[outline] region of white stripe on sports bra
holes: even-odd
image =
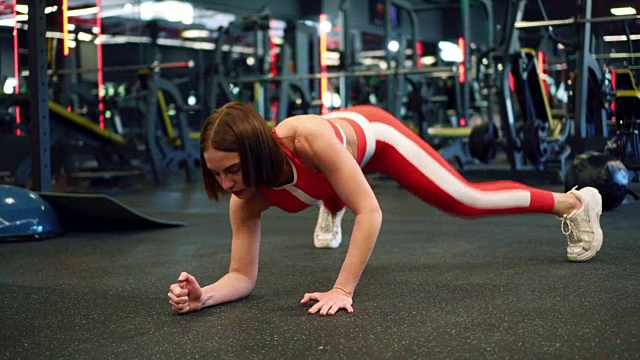
[[[371,128],[371,123],[362,115],[358,113],[349,111],[336,111],[321,115],[324,119],[334,119],[345,118],[350,119],[356,122],[360,127],[365,135],[366,147],[365,153],[360,166],[363,167],[365,166],[373,155],[374,151],[375,151],[376,139],[372,129]],[[346,140],[345,145],[346,147]]]
[[[318,203],[320,200],[314,198],[307,194],[303,191],[294,185],[297,183],[297,173],[295,165],[291,159],[287,158],[290,163],[293,173],[293,181],[289,184],[278,187],[272,188],[275,190],[286,190],[288,191],[297,198],[304,203],[311,205]],[[338,125],[333,124],[339,131],[341,135],[343,145],[346,149],[347,145],[347,140],[346,135],[342,129]]]

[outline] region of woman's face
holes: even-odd
[[[211,171],[223,189],[241,199],[248,197],[257,190],[254,188],[246,187],[243,182],[242,169],[240,160],[240,156],[238,152],[226,152],[217,150],[209,147],[203,153],[207,168]]]

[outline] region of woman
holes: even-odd
[[[345,205],[353,211],[355,218],[346,257],[335,284],[329,291],[304,294],[301,303],[315,302],[308,312],[331,315],[342,309],[352,312],[352,295],[374,247],[382,221],[382,214],[375,196],[363,174],[371,172],[383,173],[393,178],[403,187],[426,202],[448,213],[468,217],[539,212],[554,214],[562,219],[562,231],[568,239],[567,256],[570,261],[585,261],[594,256],[601,246],[603,237],[599,222],[601,211],[601,197],[597,190],[589,187],[564,193],[555,193],[530,187],[511,181],[499,181],[474,184],[465,180],[430,146],[386,111],[372,106],[357,106],[345,111],[333,112],[322,116],[304,115],[287,118],[272,129],[251,106],[235,102],[221,107],[206,120],[202,128],[200,142],[203,177],[207,196],[218,201],[223,194],[230,193],[230,217],[232,232],[231,262],[229,272],[213,284],[201,288],[193,275],[181,273],[176,284],[170,285],[169,302],[175,312],[184,313],[246,297],[254,287],[257,279],[261,213],[272,205],[289,212],[298,212],[322,200],[322,211],[339,227],[339,217]]]

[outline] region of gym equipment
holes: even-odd
[[[190,108],[185,104],[177,87],[169,81],[160,77],[155,73],[151,73],[145,83],[144,90],[134,94],[126,96],[120,99],[117,104],[118,112],[124,120],[133,122],[143,118],[142,129],[142,142],[148,155],[155,184],[162,184],[166,179],[167,172],[178,170],[181,166],[185,172],[186,181],[191,183],[194,179],[194,162],[199,158],[197,144],[190,140],[190,131],[187,123],[186,112]],[[176,107],[177,115],[173,119],[169,117],[167,109],[168,99]]]
[[[551,127],[552,117],[549,102],[540,77],[536,59],[536,52],[532,49],[522,49],[518,55],[511,57],[511,70],[514,79],[516,96],[524,123],[521,142],[523,154],[531,164],[539,168],[545,168],[553,161],[560,161],[560,171],[564,173],[564,161],[571,151],[565,141],[569,133],[569,125],[565,123],[562,130],[553,137]]]
[[[612,156],[602,153],[593,152],[581,154],[576,156],[572,164],[565,175],[564,187],[566,192],[576,186],[580,188],[588,186],[592,186],[598,190],[602,196],[603,204],[603,210],[608,211],[615,209],[622,204],[627,194],[629,194],[629,176],[628,171],[624,164]]]
[[[429,128],[450,126],[457,127],[458,123],[457,119],[449,123],[446,114],[446,110],[447,103],[451,100],[445,95],[446,90],[441,82],[434,78],[423,78],[419,76],[410,76],[406,75],[405,81],[408,86],[407,96],[407,100],[404,105],[406,110],[406,118],[412,121],[418,130],[421,137],[426,140],[430,136],[436,136],[429,133]]]
[[[515,24],[515,28],[519,29],[532,28],[545,28],[553,26],[570,26],[578,24],[584,24],[608,22],[619,21],[636,20],[640,19],[640,16],[634,15],[628,16],[612,16],[593,18],[573,18],[531,21],[520,21]]]
[[[45,239],[61,235],[66,232],[77,231],[93,232],[108,231],[141,230],[180,227],[186,225],[181,222],[163,220],[147,216],[132,209],[105,194],[71,194],[44,192],[35,192],[11,185],[0,185],[0,242]]]
[[[635,170],[640,170],[640,138],[638,132],[640,128],[639,124],[640,120],[640,91],[626,90],[622,90],[616,93],[615,101],[616,107],[615,111],[616,117],[616,135],[608,142],[607,149],[619,159],[630,166]]]
[[[25,136],[20,136],[0,134],[0,154],[11,154],[11,156],[0,156],[0,176],[2,179],[2,183],[7,184],[15,184],[15,180],[17,175],[17,171],[25,159],[29,158],[29,139]]]
[[[570,127],[566,124],[560,123],[556,126],[562,127],[559,132],[551,128],[551,123],[537,120],[527,122],[524,128],[523,145],[524,152],[530,162],[537,165],[546,164],[547,166],[553,161],[558,161],[563,162],[559,169],[564,169],[564,162],[571,151],[570,147],[563,142],[568,138]]]
[[[258,112],[266,119],[271,119],[271,110],[268,102],[272,97],[271,87],[261,82],[254,82],[252,92],[251,100],[246,97],[241,99],[237,92],[232,91],[230,84],[236,84],[235,79],[239,73],[257,74],[261,76],[269,73],[271,68],[270,41],[270,28],[271,14],[267,7],[263,7],[260,11],[254,14],[243,16],[232,22],[226,27],[219,27],[214,50],[213,60],[205,74],[206,113],[210,114],[225,103],[232,101],[252,101],[255,105]],[[250,55],[254,61],[254,65],[247,67],[233,62],[233,48],[235,35],[251,33],[254,44],[253,51]],[[222,51],[228,47],[230,51]]]
[[[502,132],[505,136],[505,148],[513,169],[519,171],[527,161],[539,168],[547,168],[550,159],[560,165],[560,174],[564,163],[570,152],[581,153],[587,151],[601,151],[608,137],[607,113],[602,88],[604,82],[602,68],[591,54],[593,35],[591,29],[591,22],[620,21],[623,17],[592,19],[592,0],[585,0],[577,3],[575,18],[559,21],[549,21],[541,1],[536,2],[543,16],[543,21],[529,22],[522,21],[528,0],[511,0],[507,12],[507,20],[504,27],[505,31],[499,55],[504,56],[504,69],[501,74],[500,89],[503,122],[501,128]],[[520,29],[544,27],[553,43],[562,44],[572,55],[567,57],[575,73],[568,110],[562,121],[563,127],[550,137],[545,122],[551,118],[547,99],[537,99],[538,94],[546,97],[546,92],[539,92],[539,80],[531,78],[527,75],[535,75],[535,52],[520,50]],[[534,115],[526,117],[533,122],[520,127],[513,108],[509,75],[513,75],[520,109]],[[576,30],[575,41],[565,41],[558,39],[553,31],[553,25],[572,25]],[[517,90],[520,84],[529,88],[530,98]],[[572,131],[568,132],[565,126],[569,126]],[[518,75],[526,75],[525,79]]]
[[[450,8],[459,8],[461,21],[462,57],[462,62],[456,65],[457,90],[456,99],[456,107],[458,118],[469,121],[472,116],[471,110],[474,106],[472,99],[474,95],[474,83],[478,81],[477,73],[472,65],[471,41],[467,41],[474,37],[471,33],[473,29],[471,25],[471,17],[484,16],[485,30],[485,45],[489,47],[494,46],[494,6],[490,0],[479,0],[475,1],[464,0],[455,2],[433,2],[427,5],[416,6],[411,9],[414,14],[425,12]],[[490,86],[486,86],[487,94],[486,98],[491,99],[482,113],[488,119],[493,119],[493,107],[492,102],[495,93],[494,80],[495,68],[493,58],[481,56],[486,62],[486,80]],[[471,5],[482,10],[472,15]],[[479,104],[480,96],[475,96],[475,105]],[[390,25],[387,24],[388,34],[390,33]],[[484,52],[488,55],[494,49]]]
[[[503,65],[500,74],[498,83],[502,120],[500,128],[504,141],[504,148],[512,170],[519,171],[531,169],[544,172],[561,180],[566,172],[567,161],[573,153],[582,153],[586,151],[601,151],[608,137],[608,120],[602,89],[604,82],[602,68],[591,55],[591,27],[588,21],[576,21],[576,43],[559,39],[549,25],[546,32],[553,44],[561,44],[572,54],[566,58],[575,72],[575,80],[571,82],[570,99],[566,111],[553,111],[550,105],[547,93],[538,68],[536,50],[521,47],[520,29],[529,26],[521,26],[528,0],[512,0],[508,4],[504,35],[495,54]],[[591,15],[592,0],[586,0],[577,4],[578,18],[590,19]],[[547,20],[545,11],[541,1],[536,1],[545,21]],[[540,45],[537,41],[523,37],[523,41],[528,41],[535,49]]]
[[[434,147],[444,159],[457,165],[458,170],[462,170],[468,164],[474,162],[472,155],[470,152],[468,139],[472,128],[466,127],[440,127],[434,126],[428,128],[424,139]]]
[[[35,192],[18,187],[9,185],[0,185],[0,242],[40,239],[49,238],[57,236],[63,233],[63,228],[55,211],[46,201]]]
[[[286,28],[284,34],[285,42],[282,46],[277,61],[278,72],[282,77],[294,74],[301,75],[311,73],[316,73],[320,71],[320,62],[319,47],[317,43],[317,27],[302,23],[289,23]],[[277,101],[277,110],[275,116],[276,122],[283,120],[288,116],[313,113],[318,115],[321,111],[322,104],[319,99],[314,101],[313,97],[319,98],[320,88],[319,83],[308,79],[295,81],[285,80],[280,82],[277,95],[272,102]]]
[[[617,85],[615,100],[616,135],[609,140],[605,148],[606,152],[614,156],[625,164],[629,169],[634,171],[635,175],[633,180],[638,181],[638,173],[640,170],[640,138],[638,132],[640,129],[640,91],[637,89],[633,75],[631,71],[627,69],[619,69],[616,75]]]
[[[88,68],[64,69],[48,70],[47,75],[64,75],[86,73],[92,73],[100,71],[105,72],[129,72],[147,69],[153,70],[158,69],[193,68],[196,64],[192,61],[178,61],[174,62],[156,62],[149,64],[141,64],[117,66],[107,66],[99,68]],[[21,73],[22,76],[29,76],[29,71],[27,70]]]
[[[496,157],[500,147],[499,132],[497,126],[491,122],[487,122],[473,126],[469,135],[469,148],[471,156],[486,164],[491,163]]]
[[[169,68],[192,67],[194,62],[161,63],[155,60],[150,64],[92,68],[73,69],[72,62],[63,61],[58,64],[53,61],[47,61],[47,44],[45,34],[48,28],[44,17],[38,17],[36,22],[29,20],[30,29],[27,33],[28,42],[27,47],[36,56],[29,56],[29,72],[20,74],[29,78],[29,98],[21,108],[24,112],[29,111],[28,130],[30,145],[29,160],[20,168],[27,171],[16,171],[21,178],[18,184],[26,186],[26,178],[30,176],[34,189],[49,190],[52,182],[50,176],[55,164],[51,164],[53,146],[55,142],[81,144],[88,138],[90,144],[99,143],[98,147],[109,146],[129,147],[116,155],[111,156],[109,150],[103,150],[98,154],[100,158],[118,158],[124,153],[136,152],[136,145],[127,141],[123,142],[118,139],[119,134],[104,130],[97,126],[97,130],[93,128],[95,117],[103,125],[103,100],[100,89],[97,102],[86,96],[90,92],[79,90],[82,84],[71,81],[70,75],[92,72],[98,72],[98,88],[104,72],[124,72],[132,70],[149,69],[155,72],[161,69]],[[157,172],[163,172],[162,159],[154,158],[154,154],[150,154],[155,180],[165,178]],[[65,111],[68,107],[98,110],[93,113],[86,113],[82,116],[76,117],[70,112]],[[137,175],[140,171],[122,172],[108,168],[108,177],[119,176]],[[34,6],[34,13],[44,13],[45,3],[37,2]],[[50,123],[56,123],[55,128],[50,128],[49,116],[57,118]],[[56,53],[55,49],[48,54],[55,58]],[[47,78],[49,74],[56,75],[51,79]],[[187,179],[191,180],[191,175],[187,172]],[[49,139],[51,134],[59,137]],[[156,112],[144,111],[149,115]],[[51,89],[57,90],[51,96]],[[187,165],[186,172],[191,170]],[[64,135],[58,136],[56,131]],[[93,172],[92,177],[98,176]],[[60,48],[52,47],[48,50]],[[87,121],[74,121],[79,119]],[[17,31],[13,33],[17,36]]]
[[[408,68],[400,69],[374,70],[348,71],[340,71],[323,74],[312,74],[277,76],[253,76],[231,79],[230,82],[235,83],[260,82],[276,82],[286,80],[292,81],[325,78],[356,77],[367,77],[372,76],[383,77],[401,74],[420,74],[429,77],[449,78],[457,74],[449,67],[444,66],[442,67]]]
[[[54,163],[49,167],[51,173],[56,173],[62,165],[60,160],[56,162],[54,149],[62,148],[62,144],[81,143],[90,147],[108,146],[110,157],[118,157],[122,155],[124,150],[122,146],[127,142],[125,138],[108,130],[100,129],[98,125],[82,116],[69,112],[62,106],[52,101],[48,101],[48,126],[50,127],[48,151],[52,151],[49,160]],[[16,150],[12,163],[7,165],[3,170],[9,171],[14,179],[13,184],[23,187],[27,185],[29,178],[33,178],[31,164],[32,150],[29,146],[33,138],[26,136],[19,136],[9,135],[16,139],[4,138],[7,142],[20,147]],[[0,100],[5,107],[20,106],[23,110],[23,117],[30,120],[30,100],[29,95],[23,94],[3,95]],[[32,131],[33,124],[29,121],[22,124],[25,128],[25,133]],[[67,172],[73,171],[72,161],[66,161]],[[75,155],[81,155],[76,152]]]
[[[137,99],[133,99],[130,108],[136,108],[135,120],[143,120],[140,127],[143,133],[140,138],[135,138],[135,134],[125,134],[124,136],[107,129],[102,129],[93,121],[77,114],[70,112],[63,106],[53,101],[48,101],[50,133],[50,148],[62,150],[62,159],[50,167],[53,174],[63,167],[70,178],[97,181],[105,180],[109,183],[141,175],[140,148],[147,155],[155,184],[160,184],[167,178],[166,173],[183,166],[187,181],[192,181],[194,177],[194,160],[197,155],[197,148],[189,138],[184,109],[186,107],[176,87],[166,80],[160,79],[151,82],[151,88],[141,93]],[[14,180],[13,184],[24,187],[28,185],[28,179],[32,176],[31,157],[27,156],[18,167],[4,168],[0,170],[13,171]],[[24,109],[29,109],[29,98],[25,95],[4,95],[2,99],[9,106],[20,106]],[[160,118],[157,111],[147,111],[158,107],[163,114],[167,113],[165,99],[170,99],[179,110],[175,119],[175,131],[171,120],[165,116]],[[88,161],[94,165],[87,167],[78,164]],[[125,112],[127,106],[121,105],[119,110]],[[23,113],[28,119],[28,111]],[[26,136],[22,140],[29,141]]]
[[[631,181],[636,182],[640,182],[640,138],[638,132],[640,129],[640,91],[638,91],[633,75],[630,69],[617,69],[616,76],[617,87],[614,100],[615,108],[615,134],[607,143],[604,149],[605,153],[609,154],[622,162],[630,171]]]
[[[96,163],[98,168],[113,170],[117,169],[122,170],[132,170],[126,175],[139,174],[139,170],[135,172],[130,163],[129,149],[125,138],[109,130],[101,129],[92,121],[74,113],[70,113],[62,106],[52,101],[48,101],[50,124],[50,145],[52,149],[58,149],[68,154],[61,156],[65,159],[58,161],[52,157],[51,171],[54,175],[63,166],[69,176],[80,169],[73,158],[90,158]],[[26,186],[30,177],[32,177],[31,156],[28,156],[15,171],[15,184],[19,186]],[[17,96],[12,100],[25,108],[28,101],[26,97]]]
[[[181,227],[185,223],[162,220],[144,215],[130,208],[109,196],[102,194],[71,194],[61,193],[41,192],[37,194],[45,199],[57,213],[61,224],[65,231],[87,231],[91,232],[102,231],[141,230],[147,229]]]
[[[616,69],[616,90],[626,90],[639,91],[636,85],[635,80],[633,73],[630,69]]]

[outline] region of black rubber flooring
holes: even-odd
[[[291,215],[273,209],[264,214],[259,283],[247,299],[182,316],[171,313],[166,297],[168,287],[183,270],[194,274],[203,286],[214,281],[228,270],[230,235],[226,204],[208,203],[199,184],[185,185],[178,181],[175,185],[116,197],[124,203],[150,216],[188,223],[185,227],[165,230],[107,233],[73,233],[48,241],[0,244],[0,357],[8,359],[360,359],[620,359],[640,357],[640,238],[638,230],[640,203],[631,203],[602,216],[605,240],[600,254],[587,264],[565,262],[565,242],[558,219],[548,215],[537,214],[467,220],[451,217],[425,205],[392,183],[378,180],[373,184],[386,217],[376,248],[355,295],[353,315],[341,312],[331,318],[306,314],[308,307],[297,304],[305,292],[329,290],[345,257],[346,244],[336,250],[314,250],[311,240],[317,209]],[[345,232],[349,234],[353,217],[346,215]]]

